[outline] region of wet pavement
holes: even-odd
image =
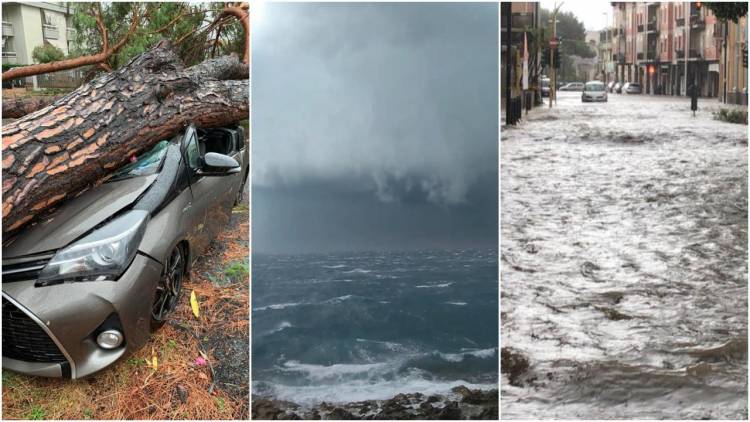
[[[747,418],[747,152],[747,126],[714,121],[708,108],[717,109],[717,100],[702,100],[697,117],[692,117],[687,98],[610,95],[609,103],[581,104],[580,93],[560,93],[557,108],[537,108],[516,128],[503,127],[501,169],[501,334],[503,354],[501,413],[503,419],[524,418]]]

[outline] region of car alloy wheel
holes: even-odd
[[[186,259],[182,245],[176,245],[165,265],[165,270],[156,288],[152,310],[152,327],[157,328],[164,323],[175,309],[179,301],[183,279],[185,275]]]

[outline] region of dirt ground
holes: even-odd
[[[6,371],[2,371],[2,415],[4,419],[247,419],[249,403],[249,314],[249,218],[247,204],[234,207],[230,223],[193,267],[190,282],[185,284],[182,298],[172,320],[155,333],[147,345],[134,354],[85,379],[70,380],[30,377]],[[200,306],[200,318],[195,318],[190,309],[189,299],[191,290],[195,290]],[[202,365],[196,361],[202,353],[206,356],[208,364]],[[155,355],[157,359],[157,369],[147,362]]]

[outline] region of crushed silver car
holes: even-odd
[[[66,202],[38,223],[3,241],[2,282],[2,365],[4,369],[37,376],[81,378],[100,370],[140,347],[148,340],[152,331],[164,324],[180,300],[183,282],[190,270],[192,261],[201,254],[229,219],[233,205],[242,199],[249,168],[248,146],[243,128],[238,126],[202,130],[191,125],[170,140],[164,140],[111,175],[107,181]]]

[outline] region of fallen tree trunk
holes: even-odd
[[[44,96],[28,96],[3,98],[2,105],[2,112],[3,118],[10,118],[17,119],[47,106],[53,103],[64,96],[64,94],[60,95]]]
[[[130,156],[144,152],[160,140],[172,137],[191,122],[206,128],[231,124],[249,118],[249,68],[235,56],[223,56],[185,69],[169,41],[163,41],[114,72],[104,74],[59,99],[52,104],[3,127],[3,233],[8,235],[64,200],[98,183],[111,172],[127,162]]]

